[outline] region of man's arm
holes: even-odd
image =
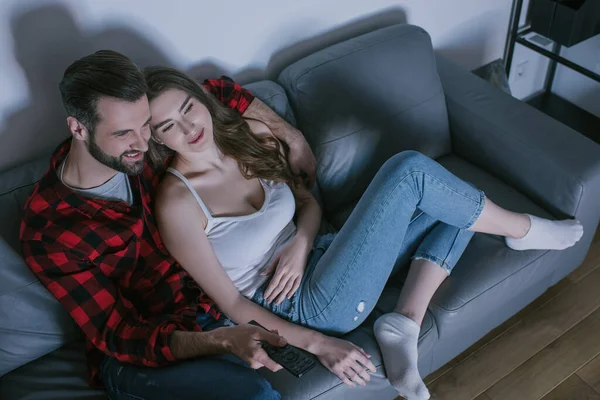
[[[282,367],[271,360],[260,346],[260,342],[265,340],[276,346],[281,346],[285,344],[279,335],[251,325],[220,328],[207,332],[194,331],[197,327],[178,319],[162,316],[152,319],[144,319],[125,306],[127,300],[122,298],[114,283],[104,275],[98,266],[76,260],[72,253],[66,250],[58,243],[51,244],[36,240],[26,240],[21,243],[27,264],[49,291],[66,309],[93,345],[106,354],[124,363],[154,367],[165,365],[177,360],[217,354],[232,353],[255,368],[266,367],[275,372]]]
[[[269,107],[247,90],[243,88],[228,77],[223,76],[219,79],[204,80],[204,88],[216,97],[223,104],[239,112],[245,118],[258,120],[266,124],[277,138],[286,143],[289,149],[288,160],[293,173],[297,175],[303,175],[307,188],[312,188],[316,178],[316,172],[317,162],[313,153],[301,132],[289,124]]]
[[[288,156],[288,162],[294,174],[298,176],[302,176],[307,187],[311,189],[316,179],[316,173],[317,161],[309,145],[301,132],[292,126],[259,99],[255,98],[247,108],[243,114],[244,118],[259,120],[269,127],[273,134],[280,140],[286,143],[290,150]]]
[[[44,285],[69,313],[91,343],[106,354],[126,363],[154,367],[168,364],[176,359],[170,347],[178,345],[178,339],[173,340],[174,333],[178,330],[188,331],[195,329],[184,321],[162,317],[154,319],[143,319],[130,307],[126,306],[127,300],[121,297],[120,292],[112,281],[102,273],[99,266],[79,260],[60,244],[47,240],[23,240],[22,245],[25,259],[30,268]],[[223,350],[216,341],[206,341],[206,345],[215,347],[203,349],[209,353],[215,353]]]
[[[224,105],[236,111],[240,114],[244,114],[249,107],[251,103],[255,100],[255,96],[249,91],[245,89],[231,79],[223,75],[220,79],[208,79],[203,82],[203,89],[213,95]]]

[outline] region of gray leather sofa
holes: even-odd
[[[583,136],[509,96],[443,58],[434,55],[428,34],[417,26],[395,25],[346,41],[313,54],[287,67],[276,82],[265,81],[247,85],[253,92],[302,130],[319,160],[318,179],[320,200],[333,227],[340,228],[378,168],[393,154],[410,148],[431,156],[459,176],[484,190],[489,197],[506,208],[550,218],[576,217],[584,224],[586,234],[576,246],[563,252],[541,251],[515,252],[506,247],[500,237],[476,234],[451,276],[443,284],[434,297],[422,327],[419,344],[419,368],[423,377],[433,372],[543,293],[546,289],[578,267],[585,256],[600,216],[600,147]],[[83,339],[66,313],[31,274],[19,255],[18,234],[22,203],[49,163],[46,158],[0,174],[0,357],[0,393],[1,399],[102,399],[103,393],[86,387]],[[276,373],[262,372],[287,399],[392,399],[397,396],[387,381],[370,327],[377,315],[394,307],[405,268],[389,284],[372,316],[364,325],[346,336],[370,352],[379,370],[366,388],[349,389],[320,365],[299,380],[283,371]]]

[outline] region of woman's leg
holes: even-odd
[[[433,160],[416,152],[408,151],[394,156],[383,165],[352,214],[327,251],[314,268],[305,278],[299,296],[299,323],[331,333],[345,333],[360,324],[372,309],[383,288],[398,255],[410,220],[417,207],[429,215],[447,224],[463,229],[471,228],[483,212],[486,201],[483,193],[450,173]]]
[[[480,217],[470,229],[474,231],[504,236],[507,246],[515,250],[543,249],[550,250],[561,250],[573,246],[583,236],[583,227],[577,220],[571,220],[553,221],[526,214],[512,212],[502,208],[488,199]]]
[[[376,320],[374,327],[374,333],[382,353],[387,376],[390,381],[402,396],[408,399],[428,399],[430,395],[418,371],[418,342],[420,327],[428,306],[435,292],[448,275],[447,271],[439,265],[431,261],[423,259],[413,259],[408,275],[393,313],[383,315]]]
[[[406,398],[428,399],[429,394],[419,374],[417,366],[418,356],[418,338],[421,324],[431,299],[438,288],[448,275],[451,269],[445,267],[444,261],[430,255],[430,253],[439,253],[439,246],[444,239],[432,240],[431,233],[423,241],[410,267],[408,275],[393,313],[381,316],[375,323],[374,332],[382,352],[388,377]],[[527,215],[507,211],[486,198],[486,204],[479,218],[469,230],[474,231],[504,235],[509,246],[518,250],[528,248],[565,248],[575,243],[581,237],[582,231],[577,221],[550,221]],[[536,222],[544,227],[539,234],[519,240],[531,232],[532,223],[536,227]]]
[[[354,210],[327,250],[313,268],[305,276],[297,299],[298,323],[333,334],[343,334],[361,324],[375,305],[403,248],[404,239],[411,219],[418,208],[430,217],[452,227],[454,231],[463,231],[472,226],[483,210],[485,199],[484,193],[456,177],[433,160],[417,152],[409,151],[392,156],[381,168],[367,189]]]

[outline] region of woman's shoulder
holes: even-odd
[[[179,205],[188,201],[188,197],[185,193],[190,191],[182,180],[170,172],[166,172],[158,187],[156,197],[156,206],[162,208],[170,207]]]

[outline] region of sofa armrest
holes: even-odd
[[[600,211],[582,210],[590,207],[600,196],[600,146],[586,137],[528,105],[495,88],[490,84],[438,55],[436,60],[447,102],[453,149],[455,153],[476,164],[516,188],[557,217],[591,218],[595,227]]]

